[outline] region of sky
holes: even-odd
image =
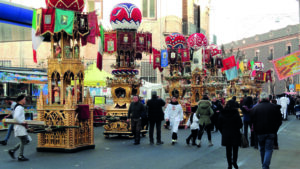
[[[210,33],[217,35],[217,44],[219,45],[228,43],[234,41],[264,33],[281,28],[299,23],[299,5],[297,0],[211,0],[210,23]]]

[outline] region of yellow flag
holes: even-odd
[[[244,70],[244,64],[242,60],[239,65],[239,69],[241,70],[242,73]]]

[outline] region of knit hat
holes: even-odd
[[[23,94],[19,96],[18,96],[16,100],[18,102],[22,100],[27,96]]]
[[[153,96],[157,96],[157,92],[155,91],[151,91],[151,95]]]

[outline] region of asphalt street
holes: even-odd
[[[95,141],[96,149],[86,150],[74,153],[40,152],[36,152],[37,139],[37,135],[30,134],[33,140],[30,144],[25,147],[25,156],[31,160],[26,162],[21,162],[11,159],[7,151],[14,146],[18,141],[13,135],[6,146],[0,145],[0,169],[155,169],[226,169],[227,165],[225,151],[225,147],[221,147],[221,133],[212,133],[212,137],[214,146],[208,148],[207,136],[205,132],[202,138],[202,148],[186,145],[185,138],[190,134],[190,130],[180,129],[178,133],[178,144],[171,145],[171,131],[163,128],[162,131],[162,139],[165,143],[162,145],[150,145],[148,136],[141,139],[141,145],[133,145],[133,139],[113,137],[106,139],[103,135],[104,127],[94,127],[95,137]],[[295,116],[290,116],[288,121],[284,121],[279,131],[279,150],[274,150],[271,165],[271,169],[295,169],[299,168],[300,154],[300,120],[295,119]],[[238,166],[242,169],[261,169],[259,150],[251,148],[239,148]],[[5,137],[6,131],[0,131],[0,137],[1,141]]]

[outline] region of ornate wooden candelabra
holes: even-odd
[[[44,121],[46,126],[64,126],[63,129],[50,132],[43,132],[38,134],[38,140],[37,151],[51,151],[74,152],[85,149],[94,149],[93,113],[93,106],[92,99],[87,92],[87,97],[84,97],[83,89],[84,73],[84,66],[80,57],[80,37],[79,28],[86,25],[84,20],[80,23],[74,19],[74,29],[72,35],[68,34],[63,30],[58,32],[46,34],[51,40],[51,53],[48,59],[48,98],[44,99],[42,93],[37,102],[38,121]]]

